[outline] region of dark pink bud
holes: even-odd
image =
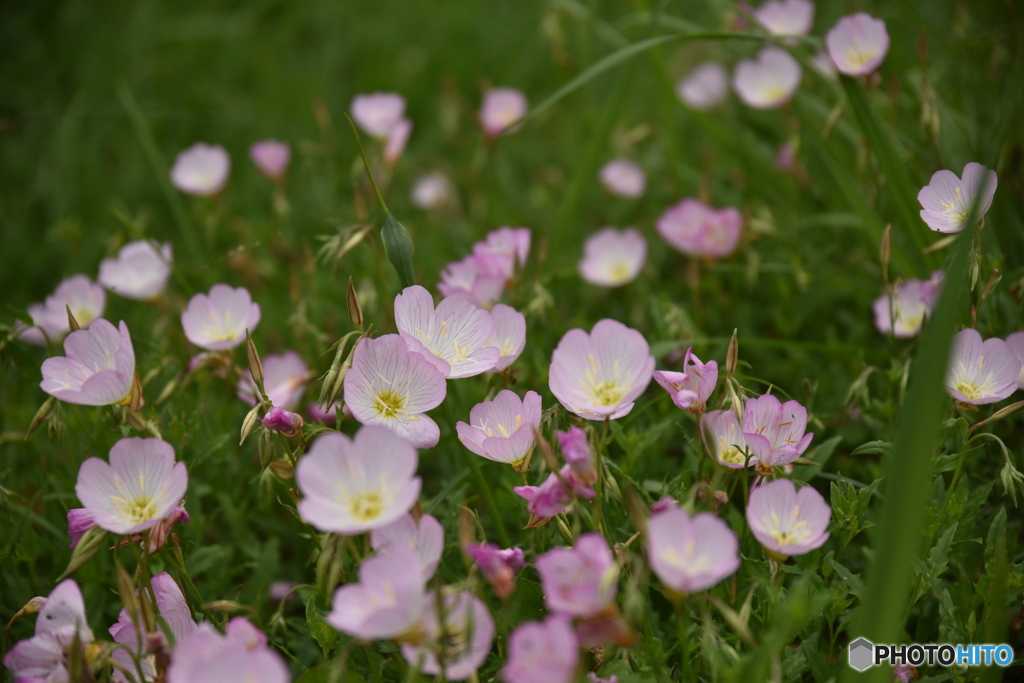
[[[304,421],[301,415],[291,412],[280,407],[275,406],[265,415],[261,422],[264,427],[277,431],[287,437],[292,437],[297,436],[299,432],[304,425]]]

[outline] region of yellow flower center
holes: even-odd
[[[389,388],[382,388],[373,401],[373,409],[381,416],[385,418],[395,418],[399,416],[405,407],[406,402],[406,398],[394,390]]]
[[[129,500],[116,496],[111,497],[124,520],[133,524],[138,524],[153,519],[157,513],[157,501],[147,495],[143,494],[133,499]]]
[[[625,393],[624,387],[615,380],[605,380],[598,383],[594,384],[592,388],[595,404],[606,407],[617,404],[622,398]]]
[[[807,526],[806,521],[799,519],[799,506],[793,506],[790,522],[785,526],[775,513],[771,511],[771,518],[762,520],[772,538],[782,547],[801,543],[810,538],[811,533]]]
[[[378,492],[365,492],[357,494],[349,499],[350,514],[355,519],[362,522],[372,521],[380,516],[384,510],[385,506],[385,502],[382,495]]]

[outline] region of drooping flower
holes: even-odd
[[[514,228],[505,226],[489,232],[483,240],[474,244],[473,252],[483,273],[489,276],[500,276],[508,280],[514,276],[516,269],[525,266],[529,254],[531,242],[531,232],[529,228],[523,227]]]
[[[578,268],[581,278],[590,284],[605,287],[618,287],[632,282],[644,267],[647,255],[647,243],[643,236],[634,228],[627,228],[621,232],[611,227],[607,227],[589,236],[583,246],[583,257],[579,263]]]
[[[543,622],[529,621],[521,623],[510,635],[508,661],[498,675],[505,683],[572,683],[579,660],[579,643],[568,618],[560,615],[550,615]]]
[[[470,423],[458,422],[456,426],[459,439],[470,451],[490,460],[508,464],[519,472],[528,465],[528,457],[532,452],[535,442],[535,430],[539,428],[541,416],[541,396],[533,391],[528,391],[523,399],[510,390],[503,390],[491,401],[485,401],[474,406],[470,412]]]
[[[756,487],[751,491],[746,513],[746,518],[752,533],[761,545],[776,559],[807,553],[823,545],[830,535],[827,531],[832,509],[812,486],[806,486],[797,491],[792,481],[780,478]]]
[[[477,307],[469,297],[459,294],[444,298],[435,310],[432,297],[425,288],[416,285],[406,288],[396,297],[394,307],[396,325],[402,337],[416,343],[409,346],[413,352],[431,354],[439,359],[449,368],[445,376],[454,379],[481,374],[492,369],[500,356],[499,349],[486,345],[495,335],[493,320],[488,312]]]
[[[385,141],[383,153],[385,162],[389,165],[394,165],[401,156],[411,135],[413,125],[411,120],[403,117],[397,122],[392,127],[388,132]]]
[[[219,350],[235,348],[245,341],[246,330],[252,333],[260,321],[261,313],[259,305],[253,301],[247,289],[240,287],[236,289],[224,284],[217,284],[212,287],[208,295],[200,293],[193,296],[181,317],[185,335],[191,343],[208,350]]]
[[[417,452],[409,442],[383,427],[367,425],[357,431],[353,440],[337,432],[324,433],[315,440],[306,455],[299,460],[295,474],[297,485],[304,498],[297,505],[302,518],[319,530],[348,535],[358,534],[388,525],[406,514],[418,499],[422,481],[415,475],[418,459]]]
[[[499,597],[504,600],[515,590],[515,576],[518,571],[526,566],[525,557],[521,548],[501,549],[493,543],[486,544],[471,544],[465,547],[465,551],[470,557]]]
[[[919,192],[918,199],[923,208],[920,213],[921,217],[932,230],[943,233],[954,233],[962,231],[965,227],[973,205],[977,202],[975,219],[980,221],[990,208],[997,185],[997,173],[976,162],[966,164],[961,178],[950,170],[941,170],[932,175],[930,183]]]
[[[549,611],[574,617],[592,617],[602,612],[615,598],[617,591],[618,569],[606,540],[598,532],[579,535],[572,548],[553,548],[536,559],[535,566],[540,576],[546,605]]]
[[[884,60],[889,48],[890,41],[884,21],[862,12],[840,18],[826,35],[825,42],[831,59],[840,72],[849,76],[861,76],[869,74],[876,70]]]
[[[705,364],[694,354],[691,346],[687,351],[683,362],[684,372],[662,371],[654,371],[653,376],[660,386],[670,394],[676,406],[694,414],[704,413],[708,399],[716,387],[718,375],[718,364],[713,359]]]
[[[590,334],[579,328],[570,330],[564,335],[553,353],[549,374],[549,388],[566,409],[586,419],[596,420],[619,418],[629,413],[636,398],[642,394],[649,384],[655,363],[647,342],[639,332],[611,319],[604,319],[595,324]]]
[[[162,244],[159,253],[149,241],[141,240],[124,245],[120,250],[116,259],[103,259],[100,264],[98,281],[108,290],[126,298],[143,301],[157,298],[165,289],[170,273],[170,264],[172,260],[172,246],[168,243]]]
[[[1003,339],[991,338],[982,342],[981,336],[976,330],[968,328],[957,333],[954,337],[945,382],[948,393],[959,402],[977,405],[998,402],[1010,396],[1018,387],[1018,377],[1022,371],[1022,362]]]
[[[439,521],[432,515],[424,514],[417,521],[412,514],[406,514],[390,524],[371,530],[371,547],[380,555],[387,554],[395,547],[401,546],[410,548],[415,551],[425,580],[429,579],[435,573],[444,549],[444,530]]]
[[[715,585],[735,572],[740,564],[737,536],[724,520],[709,512],[702,512],[692,517],[683,509],[675,507],[648,518],[648,557],[651,568],[663,584],[675,592],[687,594],[699,592]]]
[[[415,630],[423,614],[426,577],[418,568],[419,560],[414,550],[403,544],[395,544],[388,553],[375,555],[363,561],[359,569],[359,582],[339,587],[332,598],[332,610],[326,617],[328,623],[337,630],[357,638],[367,640],[399,638]]]
[[[513,364],[519,357],[525,348],[526,334],[526,325],[525,316],[510,306],[503,304],[495,304],[491,310],[491,315],[495,330],[495,336],[489,341],[488,345],[499,349],[499,357],[492,370],[501,371]]]
[[[782,36],[799,36],[806,35],[810,30],[813,24],[815,9],[814,4],[808,0],[769,0],[753,12],[754,17],[770,34]]]
[[[710,455],[718,462],[724,466],[735,469],[744,467],[746,460],[745,451],[747,447],[743,432],[735,413],[731,410],[717,410],[708,413],[701,418],[701,431],[702,439]],[[751,464],[756,464],[756,457],[751,456]]]
[[[640,166],[631,160],[623,158],[619,158],[611,161],[602,167],[599,173],[599,178],[602,185],[610,194],[628,198],[639,198],[644,194],[647,182],[646,174]]]
[[[745,404],[742,427],[746,444],[756,457],[755,463],[763,468],[788,464],[792,462],[805,452],[813,437],[813,433],[805,433],[807,422],[807,411],[801,404],[793,400],[782,403],[774,396],[767,394],[760,397],[748,399]]]
[[[270,139],[256,142],[250,146],[249,153],[251,159],[262,174],[270,180],[279,180],[284,176],[291,159],[291,149],[289,144],[275,140]]]
[[[384,139],[403,116],[406,108],[406,101],[400,94],[388,92],[376,92],[369,94],[360,94],[355,96],[350,105],[350,110],[352,118],[361,129],[372,137],[379,139]]]
[[[494,138],[501,134],[504,130],[524,116],[528,108],[527,98],[523,92],[512,88],[495,88],[488,91],[484,96],[479,115],[480,124],[488,137]]]
[[[345,400],[356,420],[366,425],[376,424],[386,427],[408,441],[417,448],[429,448],[437,444],[441,433],[437,424],[423,413],[440,405],[446,394],[446,385],[443,373],[421,354],[410,351],[406,340],[398,335],[385,335],[376,339],[364,338],[359,342],[353,355],[353,362],[344,379],[344,392]]]
[[[198,627],[194,620],[179,586],[166,571],[153,576],[150,582],[160,619],[156,620],[156,625],[161,637],[156,638],[163,648],[170,642],[178,642],[193,633]],[[154,681],[156,674],[155,658],[149,651],[155,644],[149,634],[144,634],[142,638],[143,652],[139,651],[139,637],[130,613],[127,608],[123,608],[119,614],[117,622],[108,629],[113,640],[125,647],[115,649],[111,656],[122,668],[114,668],[113,681],[138,683],[134,659],[128,650],[140,657],[140,668],[145,681]],[[165,623],[169,632],[163,632]]]
[[[72,579],[66,579],[57,585],[43,603],[37,614],[34,636],[19,642],[4,656],[3,664],[12,674],[17,683],[58,683],[70,681],[66,665],[66,651],[74,642],[76,634],[82,644],[87,644],[93,641],[93,634],[88,625],[83,598],[76,582]]]
[[[197,196],[209,196],[217,194],[226,184],[230,171],[231,162],[227,151],[221,146],[198,142],[178,154],[170,173],[171,182],[180,191]]]
[[[802,72],[799,62],[786,51],[780,48],[770,46],[762,49],[755,60],[743,60],[736,65],[732,86],[743,103],[752,108],[759,109],[775,109],[789,101],[800,85]]]
[[[101,406],[127,402],[130,395],[135,374],[135,358],[130,333],[125,323],[121,321],[117,329],[105,319],[96,319],[88,329],[81,329],[70,334],[64,341],[65,357],[52,357],[45,360],[41,367],[43,379],[40,386],[44,391],[64,402],[82,405]]]
[[[18,338],[26,342],[37,345],[46,345],[48,338],[50,342],[60,341],[70,330],[67,309],[70,309],[81,329],[86,329],[95,320],[101,318],[105,310],[106,293],[102,286],[92,282],[86,275],[76,275],[62,281],[53,293],[45,299],[44,303],[32,303],[26,309],[33,322],[33,327],[25,326],[20,332]]]
[[[490,275],[486,274],[489,269],[484,266],[481,259],[475,255],[470,255],[461,260],[448,264],[441,274],[441,281],[437,286],[442,295],[447,297],[459,294],[467,295],[478,307],[489,308],[499,300],[505,288],[506,278],[502,275]]]
[[[439,171],[435,171],[419,176],[414,182],[410,194],[410,201],[415,207],[425,210],[433,210],[451,203],[454,197],[454,191],[448,178],[445,174]]]
[[[703,111],[711,109],[722,103],[728,94],[728,73],[726,69],[720,62],[708,61],[697,66],[684,78],[679,81],[676,88],[677,94],[681,101],[692,109]]]
[[[932,313],[936,300],[937,287],[933,282],[911,279],[895,285],[893,295],[883,294],[874,301],[873,308],[876,327],[883,334],[892,333],[895,338],[904,339],[914,337],[920,332],[924,319]]]
[[[485,604],[478,598],[470,593],[461,591],[456,593],[443,593],[443,624],[437,610],[437,599],[434,593],[427,594],[425,601],[426,606],[421,623],[426,637],[425,642],[419,645],[402,644],[402,653],[407,662],[413,665],[421,662],[420,671],[431,676],[443,673],[448,680],[460,681],[470,677],[481,665],[491,650],[495,629],[493,620]],[[440,649],[442,658],[439,662],[437,653]]]
[[[275,407],[279,407],[292,412],[300,403],[305,386],[310,378],[308,366],[295,351],[288,351],[282,354],[269,354],[262,359],[264,374],[264,384],[268,397]],[[250,374],[246,373],[239,380],[236,387],[236,394],[249,405],[255,405],[258,399],[258,390]]]
[[[657,231],[668,244],[682,253],[705,258],[717,258],[727,256],[733,252],[738,243],[742,227],[742,217],[739,211],[732,207],[717,210],[695,199],[687,198],[665,210],[659,218],[656,224]]]
[[[555,431],[564,458],[571,470],[576,480],[586,485],[590,485],[597,481],[597,471],[594,464],[593,455],[585,431],[581,427],[573,426],[567,432]]]
[[[552,472],[540,486],[518,486],[513,488],[514,492],[528,502],[527,509],[532,517],[531,526],[554,516],[567,509],[572,502],[574,495],[592,500],[595,494],[594,490],[584,483],[576,478],[570,465],[565,465],[557,474]]]
[[[266,637],[242,617],[236,617],[227,624],[225,636],[220,634],[210,623],[200,624],[191,634],[176,643],[167,673],[167,683],[223,683],[227,681],[244,681],[248,683],[288,683],[291,679],[289,670],[280,654],[267,645]]]
[[[274,405],[261,420],[261,424],[268,429],[280,432],[287,437],[293,437],[298,435],[304,425],[304,421],[301,415],[289,411],[284,408]]]
[[[175,461],[174,447],[162,439],[130,437],[121,439],[109,451],[109,463],[98,458],[89,458],[81,465],[75,489],[78,497],[99,527],[118,534],[134,534],[155,526],[179,506],[187,488],[188,478],[185,463]]]
[[[1024,363],[1024,331],[1019,331],[1010,334],[1005,340],[1008,347],[1021,362]],[[1018,388],[1024,389],[1024,366],[1017,378]]]

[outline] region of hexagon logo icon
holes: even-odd
[[[874,645],[866,639],[862,637],[852,641],[849,645],[848,658],[850,666],[859,672],[862,672],[873,666]]]

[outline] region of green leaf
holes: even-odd
[[[331,683],[331,665],[324,665],[309,669],[297,678],[293,683]],[[365,683],[365,678],[357,672],[350,669],[346,669],[343,679],[336,683]]]
[[[839,443],[842,441],[843,436],[836,436],[819,444],[806,458],[814,461],[815,465],[800,465],[795,468],[792,477],[797,480],[807,482],[811,480],[818,473],[831,457]]]
[[[516,581],[516,588],[498,615],[498,623],[500,632],[509,632],[523,621],[542,619],[545,611],[543,595],[540,584],[528,579],[521,577]]]
[[[306,618],[309,631],[320,647],[322,651],[324,659],[329,659],[334,648],[340,640],[340,633],[328,624],[316,606],[316,596],[312,594],[306,604]]]

